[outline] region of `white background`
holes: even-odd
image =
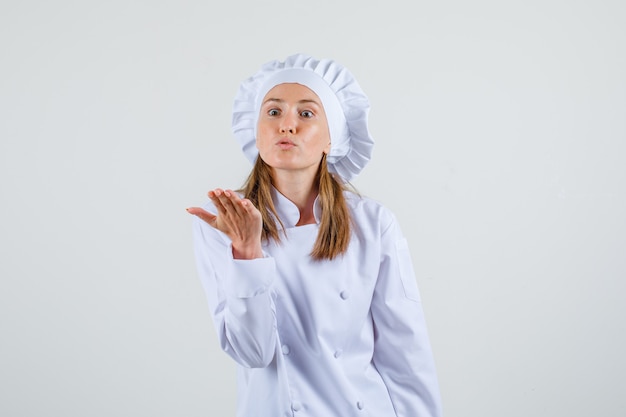
[[[250,167],[230,133],[230,109],[240,81],[258,70],[262,63],[298,52],[339,60],[355,75],[372,102],[370,125],[376,144],[373,159],[355,183],[362,193],[382,201],[397,214],[411,247],[438,368],[446,417],[623,417],[625,410],[626,341],[623,306],[626,271],[626,4],[620,0],[449,1],[445,2],[287,1],[1,1],[0,16],[0,415],[10,417],[235,416],[234,364],[219,349],[193,259],[190,218],[184,207],[203,203],[208,188],[240,186]]]

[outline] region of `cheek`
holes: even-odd
[[[257,129],[256,138],[256,147],[258,148],[262,147],[265,142],[266,144],[266,138],[268,137],[267,130],[267,129],[260,125]]]
[[[320,127],[319,131],[318,132],[319,137],[318,138],[319,142],[318,143],[319,146],[326,155],[330,152],[331,144],[330,136],[327,127]]]

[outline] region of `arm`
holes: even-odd
[[[223,350],[240,364],[247,367],[265,367],[270,363],[274,355],[276,336],[275,310],[271,287],[275,274],[275,264],[273,258],[260,257],[254,256],[250,259],[237,259],[237,252],[234,246],[234,239],[216,227],[217,219],[223,215],[212,197],[212,203],[207,206],[208,211],[201,208],[192,208],[187,211],[195,215],[193,227],[193,238],[197,269],[204,288],[220,344]],[[218,211],[218,216],[212,215],[210,211]]]
[[[437,376],[418,289],[407,243],[400,231],[396,221],[392,219],[391,225],[383,232],[381,265],[371,307],[375,330],[374,364],[385,382],[398,417],[441,417],[441,404]]]

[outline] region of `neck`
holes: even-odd
[[[279,171],[275,170],[273,174],[274,187],[283,195],[298,207],[300,214],[300,218],[297,225],[310,224],[315,222],[314,213],[314,203],[318,193],[318,187],[315,181],[315,176],[307,175],[293,175],[293,172],[286,176]]]

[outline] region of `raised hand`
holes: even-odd
[[[208,196],[214,204],[217,210],[217,214],[211,213],[199,207],[191,207],[187,209],[189,213],[198,217],[211,226],[224,233],[231,239],[233,251],[233,257],[237,259],[252,259],[262,257],[261,239],[262,231],[262,216],[258,209],[247,199],[242,199],[233,190],[223,190],[219,188],[208,192]]]

